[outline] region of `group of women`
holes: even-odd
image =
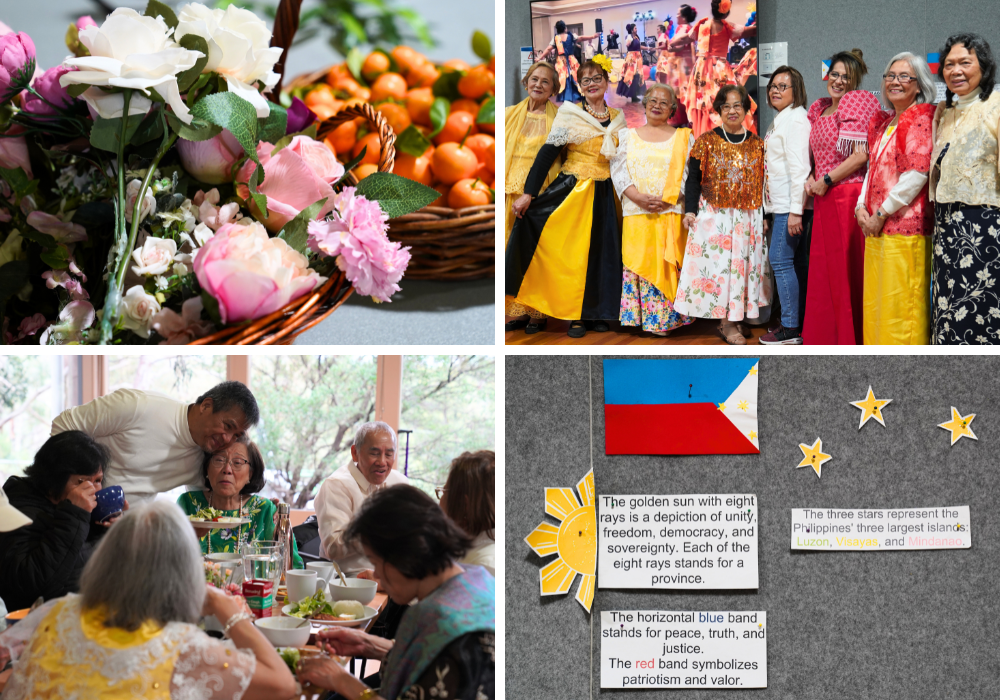
[[[746,344],[748,326],[773,299],[771,278],[779,305],[762,344],[959,344],[1000,342],[1000,181],[997,144],[1000,97],[993,92],[996,67],[988,42],[973,33],[949,37],[937,72],[946,85],[946,99],[935,107],[935,84],[925,60],[907,51],[893,57],[881,78],[882,102],[860,86],[867,69],[860,49],[831,56],[826,96],[808,106],[802,75],[789,65],[777,68],[767,85],[767,99],[777,114],[763,141],[747,129],[752,103],[739,84],[720,84],[710,105],[718,128],[705,121],[698,99],[685,101],[692,130],[668,125],[680,102],[669,84],[653,84],[645,97],[646,125],[628,130],[604,101],[608,67],[591,61],[580,66],[578,78],[588,86],[581,104],[564,103],[555,113],[543,88],[555,71],[537,63],[528,74],[529,98],[507,113],[507,328],[541,331],[548,316],[571,320],[570,337],[607,329],[612,319],[662,335],[697,318],[719,319],[719,332],[729,344]],[[714,66],[711,52],[700,53],[693,74]],[[699,135],[695,122],[710,127]],[[698,24],[683,35],[698,35]]]

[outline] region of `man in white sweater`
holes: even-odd
[[[104,485],[120,485],[131,503],[151,501],[160,493],[182,486],[203,486],[202,467],[205,454],[219,450],[259,421],[259,409],[250,389],[240,382],[226,381],[214,387],[192,404],[183,403],[160,394],[131,389],[121,389],[83,405],[64,411],[52,423],[52,435],[71,430],[83,431],[108,448],[111,457]]]
[[[357,543],[349,544],[344,542],[344,533],[350,521],[366,498],[381,488],[409,482],[407,478],[394,469],[397,445],[396,434],[392,427],[381,421],[364,423],[357,431],[351,450],[352,463],[338,469],[322,483],[314,502],[321,540],[321,551],[327,559],[336,561],[347,574],[355,574],[373,567]]]

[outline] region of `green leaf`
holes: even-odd
[[[0,175],[9,185],[16,195],[20,196],[27,192],[31,182],[22,168],[18,167],[13,169],[0,168]]]
[[[28,262],[24,260],[16,260],[7,263],[0,268],[0,304],[4,303],[19,292],[28,281]]]
[[[147,114],[142,121],[132,137],[129,143],[134,146],[139,146],[162,136],[163,134],[163,124],[160,113],[160,107]]]
[[[350,160],[344,167],[345,168],[344,175],[332,185],[335,187],[345,179],[348,173],[356,167],[363,159],[367,150],[367,146],[364,146],[358,156]]]
[[[431,145],[431,142],[412,124],[397,136],[395,144],[396,150],[407,154],[416,157],[423,155]]]
[[[60,244],[53,250],[47,250],[40,254],[41,260],[53,269],[57,270],[68,268],[70,255],[66,246]]]
[[[246,100],[234,93],[226,91],[209,95],[199,100],[191,109],[193,116],[230,131],[243,147],[246,154],[256,161],[256,148],[258,141],[258,120],[255,107]]]
[[[224,325],[222,322],[217,300],[210,294],[206,291],[203,290],[200,295],[203,303],[203,307],[205,311],[216,326],[221,327]]]
[[[90,134],[90,142],[93,147],[117,154],[119,147],[119,140],[123,118],[105,119],[99,116],[95,121]],[[131,141],[143,120],[143,115],[129,115],[125,137],[126,144]]]
[[[71,96],[75,98],[79,97],[92,85],[86,84],[71,84],[65,88],[67,93]]]
[[[491,41],[487,35],[481,31],[477,30],[473,33],[471,44],[472,44],[473,53],[485,62],[489,61],[492,55]]]
[[[157,0],[149,0],[144,15],[150,17],[154,17],[161,16],[167,25],[171,28],[176,28],[178,24],[178,18],[171,8]]]
[[[426,206],[439,197],[440,193],[434,189],[395,174],[376,172],[361,180],[357,188],[357,194],[378,202],[383,211],[387,213],[390,219],[405,215]]]
[[[365,56],[359,48],[355,47],[348,52],[346,59],[346,63],[349,70],[353,77],[362,85],[366,84],[361,74],[361,69],[365,60]]]
[[[461,95],[458,91],[458,83],[463,75],[462,71],[448,70],[446,68],[432,86],[432,91],[435,96],[446,98],[450,101],[460,99]]]
[[[58,244],[55,238],[49,234],[42,233],[33,228],[26,228],[22,233],[22,237],[27,240],[37,243],[46,249],[52,249],[56,248]]]
[[[189,109],[200,96],[199,92],[212,79],[215,74],[202,72],[197,78],[194,83],[187,88],[187,94],[185,99]]]
[[[495,124],[495,96],[490,96],[481,106],[476,118],[476,124]]]
[[[274,143],[284,137],[287,126],[287,111],[284,107],[269,101],[270,112],[269,116],[265,118],[258,118],[259,141]]]
[[[184,124],[173,112],[167,111],[165,113],[167,121],[171,129],[180,137],[190,141],[203,141],[212,138],[221,132],[222,128],[218,126],[197,118],[192,119],[191,125]]]
[[[183,93],[189,90],[199,79],[208,61],[209,49],[207,42],[203,37],[193,34],[185,34],[178,42],[181,47],[189,50],[201,52],[202,57],[198,59],[193,67],[177,75],[177,80],[179,92]]]
[[[318,213],[327,202],[327,197],[312,204],[304,209],[284,226],[278,237],[284,239],[289,246],[298,252],[304,254],[308,240],[307,228],[310,221],[314,220]]]
[[[430,118],[433,130],[429,137],[434,137],[442,131],[447,121],[450,111],[451,106],[449,100],[443,97],[436,97],[432,104],[430,111]]]
[[[264,218],[268,218],[267,201],[266,195],[258,192],[258,188],[263,168],[255,153],[253,159],[257,164],[252,173],[248,184],[251,198],[258,208]]]

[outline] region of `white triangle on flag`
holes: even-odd
[[[722,412],[744,436],[759,450],[759,443],[757,409],[758,387],[758,370],[759,362],[749,370],[747,375],[730,396],[724,401]]]

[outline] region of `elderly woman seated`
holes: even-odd
[[[465,564],[473,564],[482,566],[495,576],[495,508],[494,501],[495,479],[495,453],[489,449],[475,452],[466,452],[453,460],[445,485],[438,490],[441,509],[473,539],[466,554],[459,562]]]
[[[189,515],[195,515],[207,508],[215,509],[217,516],[248,519],[252,522],[230,529],[216,529],[196,528],[203,553],[239,553],[241,545],[249,541],[272,540],[274,535],[276,507],[274,503],[256,494],[265,486],[264,461],[258,448],[246,435],[239,435],[229,444],[206,456],[203,463],[205,490],[185,492],[178,499],[178,505]],[[293,536],[293,568],[304,568]]]
[[[430,497],[410,485],[397,485],[380,490],[367,499],[348,526],[347,539],[360,541],[366,557],[373,562],[377,579],[394,602],[402,605],[418,599],[405,613],[393,641],[348,628],[335,628],[318,632],[318,641],[334,654],[376,659],[382,661],[381,686],[377,693],[328,657],[313,657],[300,662],[299,679],[336,692],[348,700],[379,698],[494,698],[495,580],[483,567],[457,564],[470,545],[470,538],[450,520]]]
[[[237,600],[205,584],[200,552],[190,526],[176,505],[161,501],[135,508],[111,528],[82,573],[79,595],[71,594],[40,607],[3,636],[16,634],[27,640],[4,691],[4,700],[45,697],[58,699],[106,697],[256,699],[289,698],[295,691],[294,678],[272,645],[265,639]],[[231,642],[213,639],[195,626],[202,615],[214,615],[223,625]]]
[[[91,524],[91,514],[97,504],[95,493],[101,489],[108,460],[107,450],[87,434],[77,431],[68,431],[49,438],[38,451],[23,477],[11,476],[3,486],[10,504],[32,520],[31,524],[0,535],[0,597],[10,611],[29,607],[40,597],[48,600],[76,590],[81,571],[89,558],[96,540],[105,532],[106,527]]]

